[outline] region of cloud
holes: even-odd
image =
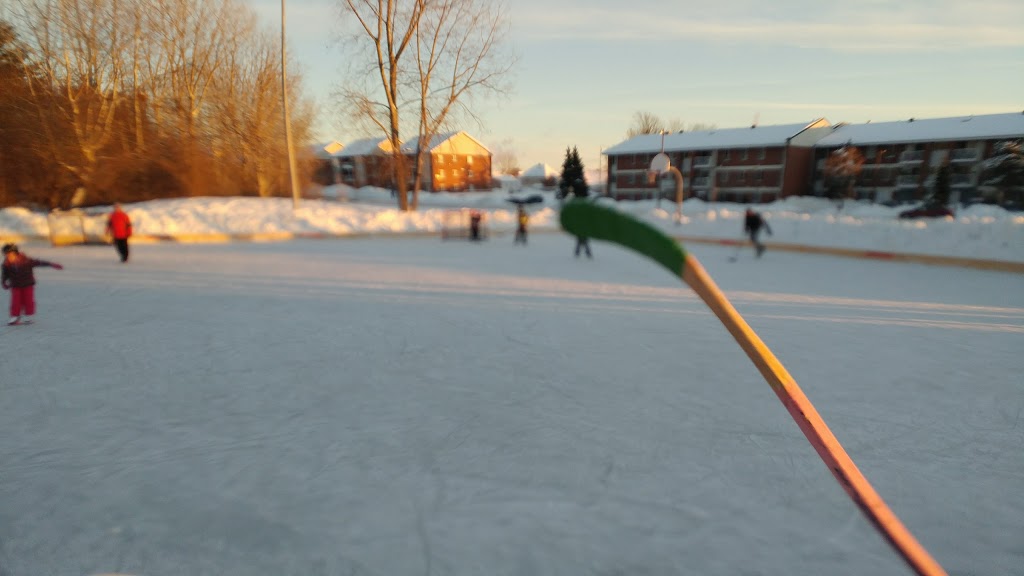
[[[552,8],[543,12],[524,12],[514,15],[513,25],[524,35],[534,38],[571,38],[608,41],[649,40],[668,42],[690,41],[783,46],[832,50],[839,52],[927,52],[971,49],[1024,47],[1024,3],[989,2],[987,7],[980,2],[971,4],[939,2],[919,3],[876,2],[873,6],[858,3],[856,7],[820,8],[816,11],[787,11],[783,8],[772,14],[756,15],[733,10],[716,14],[715,8],[639,11],[632,7],[628,9],[606,8],[579,10],[569,7]]]

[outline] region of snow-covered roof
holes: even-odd
[[[756,125],[743,128],[714,129],[677,133],[668,133],[664,135],[664,150],[668,152],[776,146],[783,146],[790,139],[810,128],[827,127],[829,122],[822,118],[806,123],[764,126]],[[607,155],[656,152],[662,149],[662,134],[642,134],[615,145],[602,152]]]
[[[488,148],[464,131],[455,131],[453,132],[441,133],[433,135],[428,146],[425,148],[428,150],[434,150],[445,143],[451,141],[454,148],[460,148],[459,143],[463,144],[470,143],[488,152]],[[419,138],[417,137],[402,145],[402,150],[404,153],[411,154],[416,152],[419,142]]]
[[[427,148],[429,150],[434,148],[455,135],[455,132],[448,132],[446,133],[436,134],[431,137],[430,144]],[[406,153],[414,153],[419,145],[420,138],[416,137],[402,145],[402,151]]]
[[[1024,112],[926,119],[913,119],[885,122],[872,122],[861,124],[841,124],[836,126],[831,134],[819,140],[816,145],[823,147],[841,146],[848,143],[855,145],[914,142],[925,142],[1024,138]]]
[[[336,141],[331,141],[312,145],[311,148],[315,156],[322,159],[330,159],[339,156],[344,149],[344,145]]]
[[[539,163],[524,171],[521,175],[521,177],[534,178],[545,178],[559,175],[559,172],[545,163]]]
[[[351,157],[362,156],[390,150],[390,144],[387,138],[383,137],[369,138],[357,140],[349,143],[338,155],[340,157]]]

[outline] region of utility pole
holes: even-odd
[[[282,94],[282,103],[289,168],[290,181],[293,200],[293,210],[299,208],[300,192],[300,187],[292,138],[288,98],[288,90],[286,70],[286,33],[285,0],[281,0],[281,72]]]

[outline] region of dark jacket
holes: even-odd
[[[762,218],[760,214],[756,212],[750,212],[745,215],[744,232],[757,233],[763,226],[769,234],[771,234],[771,230],[766,221]]]
[[[47,261],[30,258],[22,254],[13,262],[4,261],[2,267],[2,283],[5,288],[20,288],[36,285],[33,268],[38,266],[49,267],[54,267],[53,263]]]

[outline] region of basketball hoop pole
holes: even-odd
[[[681,224],[682,214],[683,186],[683,180],[681,172],[671,164],[669,156],[662,151],[652,159],[649,171],[652,179],[656,178],[655,174],[661,174],[669,172],[674,176],[676,183],[676,211],[675,220],[677,225]],[[657,205],[660,209],[661,190],[658,186]],[[662,149],[664,149],[664,132],[662,132]]]

